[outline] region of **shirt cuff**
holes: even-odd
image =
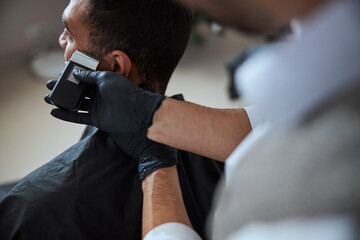
[[[144,240],[186,240],[190,239],[197,240],[201,240],[201,237],[192,229],[186,225],[184,224],[179,223],[175,223],[171,222],[173,223],[166,223],[158,226],[154,228],[145,236]]]
[[[255,104],[250,106],[243,107],[246,112],[248,116],[252,129],[254,130],[265,121],[259,112]]]

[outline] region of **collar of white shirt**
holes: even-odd
[[[257,105],[257,110],[269,124],[271,128],[284,127],[294,125],[309,112],[338,94],[360,84],[360,5],[358,0],[338,0],[328,2],[305,18],[293,21],[292,27],[294,35],[293,39],[273,44],[256,54],[243,64],[236,72],[238,90],[243,94],[245,100],[249,103]]]

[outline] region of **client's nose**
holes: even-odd
[[[64,35],[64,31],[60,36],[58,41],[59,41],[60,46],[64,49],[66,48],[67,42],[67,41]]]

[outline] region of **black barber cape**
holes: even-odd
[[[141,239],[142,205],[142,192],[141,183],[138,176],[138,164],[117,147],[108,134],[93,127],[87,127],[82,140],[46,164],[36,170],[20,181],[7,195],[0,203],[0,240],[17,239],[51,240],[64,239],[87,239]],[[186,208],[193,227],[205,239],[205,221],[211,206],[214,189],[223,171],[223,164],[198,155],[178,150],[178,157],[181,164],[178,167],[179,178]]]

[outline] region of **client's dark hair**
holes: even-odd
[[[157,89],[160,93],[164,93],[168,82],[175,68],[182,56],[188,43],[191,30],[192,13],[191,10],[178,3],[176,3],[171,0],[88,0],[88,9],[85,23],[88,27],[90,31],[90,45],[89,52],[98,57],[102,57],[114,50],[120,50],[125,52],[138,68],[140,77],[143,79],[145,85]]]

